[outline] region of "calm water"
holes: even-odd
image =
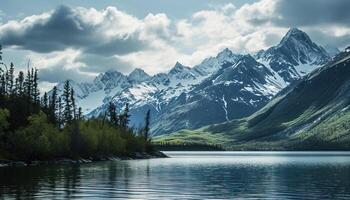
[[[80,165],[65,165],[4,168],[0,168],[0,199],[13,199],[17,198],[24,199],[101,199],[112,198],[129,199],[350,199],[350,153],[342,152],[324,152],[320,153],[312,152],[307,153],[303,152],[294,153],[276,152],[193,152],[165,152],[173,158],[131,161],[100,162]]]

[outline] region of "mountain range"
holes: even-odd
[[[155,141],[162,142],[178,142],[182,143],[195,142],[222,144],[238,150],[334,150],[344,150],[350,148],[350,46],[337,55],[328,63],[289,85],[281,91],[264,107],[250,116],[245,118],[203,127],[196,130],[182,130],[169,135],[155,138]]]
[[[131,123],[134,127],[142,125],[146,111],[151,109],[152,123],[151,132],[153,136],[172,133],[182,129],[195,129],[207,125],[221,123],[249,116],[264,107],[277,94],[292,83],[300,80],[311,72],[328,63],[339,50],[329,47],[323,47],[314,43],[306,33],[296,28],[291,28],[277,45],[266,50],[262,50],[254,55],[248,54],[244,55],[235,53],[228,49],[221,50],[217,56],[207,58],[197,65],[192,67],[185,66],[178,62],[174,66],[168,73],[161,73],[151,76],[141,69],[136,69],[127,76],[117,71],[109,71],[99,74],[92,82],[80,83],[70,80],[71,85],[74,89],[78,105],[82,107],[86,117],[92,117],[102,115],[106,110],[109,102],[113,102],[119,110],[123,109],[126,103],[130,104]],[[63,92],[63,82],[58,84],[58,90]]]

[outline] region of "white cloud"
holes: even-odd
[[[81,52],[76,50],[68,49],[63,51],[44,54],[35,53],[33,52],[28,55],[27,54],[27,58],[31,60],[32,66],[37,68],[39,71],[40,80],[45,82],[49,82],[53,83],[61,81],[67,79],[71,79],[83,81],[87,81],[92,79],[97,74],[95,73],[84,72],[83,69],[87,67],[85,63],[78,61],[79,56],[81,56]]]
[[[114,7],[110,7],[100,10],[92,8],[71,8],[63,6],[42,14],[30,16],[18,21],[10,21],[4,24],[0,24],[0,41],[14,49],[26,49],[33,52],[27,55],[31,58],[35,66],[39,67],[42,73],[44,81],[54,82],[68,78],[74,78],[78,80],[89,80],[96,74],[111,69],[116,69],[124,73],[130,72],[134,67],[140,67],[151,74],[167,71],[178,61],[186,65],[193,66],[201,62],[204,58],[215,55],[224,48],[229,48],[236,52],[243,53],[252,53],[276,44],[291,26],[297,26],[310,33],[313,39],[332,42],[339,46],[343,43],[349,42],[350,26],[344,23],[331,23],[330,19],[345,21],[342,17],[336,16],[332,11],[324,21],[317,20],[316,24],[301,23],[299,17],[287,12],[284,8],[288,6],[296,10],[307,9],[292,5],[294,1],[278,0],[262,0],[257,2],[237,7],[233,3],[220,6],[214,6],[209,9],[195,12],[188,18],[174,20],[169,18],[165,13],[151,13],[143,18],[138,18]],[[322,12],[322,7],[318,6],[315,12]],[[334,0],[339,4],[345,0]],[[299,4],[308,7],[309,3]],[[328,5],[328,1],[320,0]]]

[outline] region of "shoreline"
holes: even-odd
[[[168,158],[169,156],[159,151],[155,151],[157,152],[138,152],[132,153],[128,155],[118,156],[120,155],[103,155],[86,158],[80,158],[76,159],[68,158],[62,158],[50,160],[32,160],[28,161],[18,160],[0,160],[0,168],[3,167],[21,167],[34,166],[41,165],[62,164],[80,164],[96,162],[103,161],[112,161],[133,160],[149,159],[162,158]]]

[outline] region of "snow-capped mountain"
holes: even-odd
[[[257,62],[251,55],[245,55],[229,64],[223,65],[221,69],[195,87],[194,89],[187,93],[184,93],[171,103],[157,119],[152,129],[154,134],[168,133],[177,130],[185,128],[191,129],[205,125],[227,121],[249,115],[266,104],[276,93],[282,89],[271,70],[262,64]]]
[[[305,75],[317,68],[323,65],[329,61],[331,57],[325,50],[324,48],[314,43],[306,33],[296,28],[291,28],[287,33],[282,39],[280,43],[276,46],[270,48],[265,51],[260,51],[256,56],[257,60],[262,63],[269,66],[273,71],[277,72],[280,77],[288,84],[295,80],[300,78]]]
[[[146,81],[150,79],[152,77],[149,75],[143,70],[139,68],[137,68],[135,69],[128,75],[128,79],[134,83],[138,83]]]
[[[143,81],[136,81],[129,78],[135,70],[128,76],[131,86],[119,92],[117,92],[105,99],[106,102],[113,101],[119,109],[122,109],[127,102],[131,105],[132,121],[137,125],[143,121],[144,113],[150,108],[155,117],[161,113],[174,100],[183,93],[187,93],[209,76],[221,68],[221,64],[231,62],[238,59],[241,55],[233,54],[230,50],[226,49],[220,53],[219,53],[217,57],[213,57],[206,59],[200,64],[192,68],[185,66],[178,62],[174,66],[168,73],[160,73],[150,77]],[[101,104],[96,109],[88,113],[87,116],[98,116],[106,110],[108,104]],[[227,55],[226,60],[223,56],[224,51]]]
[[[328,62],[332,58],[322,47],[317,45],[311,40],[307,34],[295,28],[289,30],[278,45],[270,48],[265,51],[261,51],[253,57],[249,55],[241,56],[230,56],[230,59],[224,55],[233,55],[227,48],[216,57],[220,59],[219,70],[206,79],[189,92],[181,95],[168,106],[166,111],[157,118],[157,123],[153,124],[152,131],[154,135],[168,133],[185,128],[191,129],[205,125],[224,122],[230,120],[247,116],[253,113],[269,102],[269,100],[281,90],[292,82],[301,78],[305,75]]]
[[[174,66],[168,73],[162,73],[150,76],[141,69],[136,69],[128,75],[124,75],[116,71],[110,71],[98,75],[92,83],[77,83],[70,81],[75,90],[78,101],[78,105],[82,107],[87,117],[97,116],[105,112],[109,102],[115,103],[118,109],[122,109],[127,102],[130,106],[132,118],[131,119],[132,124],[138,126],[143,122],[145,112],[150,108],[153,121],[153,125],[151,130],[153,134],[163,134],[186,128],[197,128],[204,125],[223,122],[229,120],[246,116],[256,111],[266,104],[274,95],[289,84],[329,61],[332,57],[324,48],[314,43],[307,34],[294,28],[289,30],[278,45],[259,52],[255,56],[235,54],[230,49],[224,49],[216,56],[205,59],[199,64],[193,67],[185,66],[178,62]],[[63,84],[59,84],[58,89],[63,88]]]
[[[120,91],[127,88],[131,86],[131,84],[129,78],[121,73],[117,71],[111,71],[111,70],[101,74],[100,74],[94,79],[93,83],[98,89],[102,89],[108,94],[112,92],[112,90],[116,91]]]

